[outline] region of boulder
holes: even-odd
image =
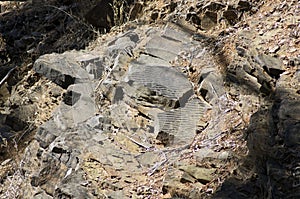
[[[93,79],[98,77],[102,74],[103,68],[100,61],[98,57],[82,52],[77,54],[74,50],[70,52],[68,52],[61,54],[52,54],[41,56],[34,64],[34,70],[39,74],[43,75],[58,85],[65,89],[76,82],[87,82]]]

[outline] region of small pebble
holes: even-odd
[[[273,47],[269,48],[269,52],[272,53],[276,53],[280,48],[280,46],[276,45]]]
[[[291,53],[293,53],[297,51],[297,49],[293,47],[294,48],[292,48],[288,51]]]
[[[261,36],[265,33],[264,32],[263,30],[260,30],[258,34]]]

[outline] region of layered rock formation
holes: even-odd
[[[18,132],[25,133],[21,137],[28,137],[24,152],[18,156],[19,162],[5,157],[1,165],[3,187],[0,196],[15,198],[208,198],[299,198],[299,156],[297,152],[299,145],[299,94],[300,78],[298,57],[284,57],[288,55],[294,56],[295,51],[290,52],[265,46],[261,41],[266,39],[266,35],[281,32],[272,30],[261,33],[256,31],[257,24],[243,19],[249,16],[256,17],[255,13],[261,10],[268,13],[269,2],[264,5],[241,0],[228,3],[206,2],[200,4],[171,1],[160,11],[145,12],[155,4],[149,2],[133,4],[129,18],[147,18],[156,24],[142,24],[131,22],[99,38],[86,50],[41,55],[34,63],[32,69],[8,98],[13,109],[1,113],[2,119],[1,134],[2,144]],[[25,119],[14,124],[12,118],[25,118],[25,112],[30,112],[29,119],[39,123],[36,132],[32,132],[33,127],[22,131],[27,124]],[[276,14],[288,4],[279,3],[274,5],[269,14],[279,23]],[[298,49],[299,37],[292,38],[282,36]],[[291,1],[290,6],[298,12],[295,1]],[[29,91],[24,93],[20,85],[26,85]],[[177,16],[178,12],[186,15],[185,20]],[[140,6],[144,6],[145,14],[141,14]],[[48,110],[46,116],[41,116],[44,110]],[[17,101],[22,101],[22,105],[15,105]]]

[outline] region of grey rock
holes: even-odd
[[[173,24],[170,23],[169,25],[165,27],[162,34],[161,33],[161,37],[171,40],[172,40],[182,43],[186,43],[190,42],[190,39],[191,35],[187,32],[182,31],[178,31],[173,28],[172,27]]]
[[[41,148],[46,148],[54,141],[56,137],[60,135],[60,131],[58,127],[56,125],[53,119],[50,119],[50,120],[39,127],[35,136],[35,138],[39,143]]]
[[[280,46],[276,45],[269,48],[269,50],[270,53],[275,53],[279,51],[280,50]]]
[[[156,122],[155,131],[158,132],[156,139],[160,140],[163,144],[167,146],[178,145],[183,145],[191,143],[195,135],[197,124],[198,121],[207,109],[208,107],[206,103],[204,103],[197,99],[192,99],[188,101],[184,107],[169,111],[158,113]]]
[[[162,59],[159,57],[154,57],[150,55],[145,54],[141,54],[137,60],[136,59],[136,63],[141,64],[149,65],[166,66],[171,67],[170,62],[166,60]]]
[[[138,156],[137,159],[138,161],[141,165],[150,169],[151,168],[155,168],[155,166],[164,161],[166,161],[163,156],[163,153],[162,153],[158,151],[151,151],[144,153]]]
[[[166,175],[163,186],[163,190],[165,190],[166,191],[175,195],[176,193],[180,192],[181,191],[187,193],[189,189],[185,184],[180,182],[180,180],[182,177],[184,173],[184,172],[174,168],[170,169],[169,169]]]
[[[229,153],[225,151],[221,152],[216,152],[209,148],[202,148],[198,150],[195,154],[195,155],[197,162],[201,162],[200,163],[205,159],[209,158],[214,159],[225,160],[229,157]]]
[[[123,100],[124,96],[124,91],[122,87],[118,86],[116,87],[118,88],[116,88],[113,100],[112,100],[114,104],[119,102]]]
[[[142,65],[138,63],[133,63],[129,68],[129,72],[127,82],[131,81],[143,85],[147,87],[151,90],[156,92],[160,95],[164,96],[171,99],[177,99],[182,98],[185,94],[190,92],[191,88],[191,85],[184,75],[180,73],[174,69],[166,66],[160,66]],[[186,99],[182,99],[182,105]]]
[[[86,198],[86,199],[90,198],[94,198],[90,192],[89,194],[88,188],[82,185],[83,184],[87,181],[84,178],[84,172],[81,170],[77,170],[75,171],[73,170],[70,175],[64,177],[64,178],[61,183],[61,184],[58,185],[55,191],[54,198],[61,198],[68,197],[76,199]]]
[[[90,74],[92,70],[96,70],[96,77],[99,76],[100,71],[102,70],[103,66],[99,65],[99,69],[95,69],[95,66],[88,67],[87,69],[88,71],[81,67],[81,65],[87,63],[87,57],[88,57],[87,53],[77,53],[72,51],[61,54],[54,54],[44,55],[39,58],[34,64],[34,70],[38,73],[43,75],[60,86],[65,89],[72,84],[76,82],[86,82],[94,79],[94,74]],[[95,63],[95,56],[90,56],[90,60]]]
[[[70,96],[72,103],[63,103],[57,108],[53,114],[54,116],[53,117],[54,121],[59,129],[64,130],[69,129],[67,128],[72,128],[85,121],[91,117],[95,115],[96,109],[96,105],[95,103],[93,94],[94,90],[94,85],[91,81],[90,83],[75,84],[70,86],[68,89],[72,95]]]
[[[76,93],[80,93],[81,94],[77,102],[72,106],[73,116],[74,122],[77,123],[83,122],[95,114],[96,110],[96,107],[94,98],[93,93],[94,95],[94,87],[93,83],[85,83],[81,84],[77,84],[70,86],[68,90],[70,90]]]
[[[278,78],[280,77],[278,76],[286,70],[283,69],[283,65],[281,61],[277,58],[273,57],[269,55],[261,54],[262,55],[258,55],[255,60],[256,60],[259,65],[264,68],[265,71],[273,77]]]
[[[84,54],[78,57],[77,58],[77,59],[80,64],[82,68],[86,70],[88,74],[89,74],[95,79],[101,78],[103,73],[104,68],[103,63],[103,59],[102,59],[98,56],[97,56],[90,54]]]
[[[181,48],[181,43],[180,43],[177,41],[172,40],[164,38],[161,37],[157,35],[158,36],[153,36],[150,41],[146,44],[146,52],[155,57],[157,57],[167,61],[172,61],[178,54],[182,49]]]
[[[213,173],[217,170],[215,169],[211,169],[203,168],[192,165],[183,165],[185,166],[180,166],[179,169],[184,171],[192,176],[199,181],[206,183],[210,181],[214,178],[213,175]]]
[[[64,93],[63,96],[63,102],[67,105],[71,106],[75,104],[80,98],[81,94],[73,91],[71,90],[66,90],[68,91]]]
[[[33,196],[33,199],[52,199],[53,197],[49,195],[44,192],[40,193],[39,193]]]
[[[15,111],[10,114],[6,116],[5,124],[10,126],[14,131],[19,131],[25,128],[27,124],[27,121],[33,118],[38,108],[36,104],[25,104],[27,105],[19,106],[13,110]]]
[[[269,93],[271,89],[271,88],[268,87],[268,83],[271,78],[270,76],[266,76],[266,74],[261,70],[264,70],[260,67],[254,67],[255,72],[257,73],[248,73],[247,71],[251,70],[251,66],[250,68],[248,64],[242,65],[244,66],[232,64],[228,68],[227,78],[229,78],[229,81],[235,82],[239,84],[241,86],[247,89],[244,90],[247,91],[259,93],[261,90],[265,88],[265,93]]]
[[[86,121],[86,125],[87,125],[92,128],[95,129],[97,129],[102,130],[103,128],[102,124],[103,125],[105,124],[109,125],[111,121],[110,120],[110,119],[105,117],[101,115],[98,115],[94,116],[90,118]]]
[[[164,180],[163,183],[163,189],[164,191],[169,193],[173,196],[178,196],[178,195],[187,197],[193,199],[201,198],[201,196],[197,190],[201,189],[204,185],[202,183],[198,182],[196,178],[187,172],[177,169],[172,168],[168,170]],[[193,183],[188,183],[188,182],[192,182]]]
[[[115,59],[118,55],[120,53],[124,53],[130,55],[128,56],[133,56],[132,51],[136,46],[138,41],[139,41],[139,35],[132,31],[129,31],[119,36],[108,44],[107,52],[106,52],[111,59]]]
[[[127,31],[116,36],[108,43],[101,45],[101,50],[94,52],[74,51],[58,54],[44,55],[37,60],[34,65],[34,70],[65,89],[52,90],[57,99],[64,92],[63,99],[59,106],[52,112],[52,118],[39,127],[34,139],[27,148],[23,158],[22,170],[26,176],[24,198],[53,198],[94,198],[101,195],[101,191],[105,191],[105,195],[115,198],[125,198],[131,194],[136,185],[145,180],[144,173],[151,173],[161,169],[165,160],[164,154],[157,151],[151,152],[151,148],[155,143],[154,122],[160,123],[157,129],[168,130],[158,119],[171,123],[173,122],[162,114],[157,117],[150,118],[139,110],[150,108],[143,105],[147,103],[153,107],[153,116],[163,113],[170,114],[172,109],[176,110],[174,117],[180,123],[180,127],[174,130],[174,143],[181,145],[191,141],[195,133],[197,120],[202,114],[202,108],[200,100],[189,100],[193,93],[193,88],[187,77],[170,64],[182,50],[186,50],[194,46],[186,32],[174,30],[172,26],[165,28],[152,28],[148,33],[146,29]],[[112,96],[101,100],[105,102],[99,111],[95,106],[95,94],[107,94]],[[101,87],[108,87],[105,92],[94,93],[95,85],[104,74],[105,80]],[[28,116],[29,107],[24,107],[22,115]],[[144,54],[140,54],[144,43],[146,47]],[[191,113],[192,123],[186,118]],[[111,68],[111,74],[104,73],[104,67],[108,72]],[[164,53],[155,55],[157,49]],[[89,194],[99,192],[96,197]],[[154,55],[146,54],[151,52],[153,50]],[[170,44],[169,49],[164,48]],[[189,138],[183,142],[184,137]],[[142,153],[145,149],[150,151]],[[135,49],[139,43],[139,49]],[[161,167],[156,163],[162,163]],[[187,129],[187,133],[182,132]]]
[[[215,69],[211,68],[207,68],[202,70],[199,76],[200,76],[199,82],[199,91],[202,96],[206,101],[210,102],[214,99],[218,99],[220,97],[225,93],[224,88],[223,82],[223,78]]]

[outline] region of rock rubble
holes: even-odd
[[[2,185],[0,191],[1,197],[16,195],[20,198],[214,198],[299,198],[299,134],[300,107],[299,95],[300,77],[297,50],[299,46],[296,22],[286,26],[287,11],[299,12],[296,1],[282,2],[267,1],[263,3],[241,0],[224,2],[205,1],[201,3],[177,1],[147,1],[133,4],[128,17],[138,21],[128,22],[118,32],[106,21],[107,30],[112,28],[112,32],[101,36],[89,49],[47,54],[38,57],[28,74],[11,91],[3,89],[2,103],[11,109],[1,111],[1,145],[7,144],[18,132],[29,137],[23,153],[19,155],[19,165],[13,165],[14,161],[8,158],[0,164],[0,174]],[[29,120],[39,123],[34,133],[31,127],[23,131]],[[293,29],[292,35],[282,34],[284,28]],[[157,4],[165,5],[154,11],[148,11]],[[179,13],[186,15],[185,21],[175,15]],[[140,24],[139,19],[156,23]],[[287,41],[278,43],[278,36]],[[92,15],[97,14],[97,4]],[[277,15],[283,11],[282,19]],[[265,29],[261,27],[263,23],[267,24]],[[287,52],[287,45],[292,48]],[[267,46],[265,40],[271,41]]]

